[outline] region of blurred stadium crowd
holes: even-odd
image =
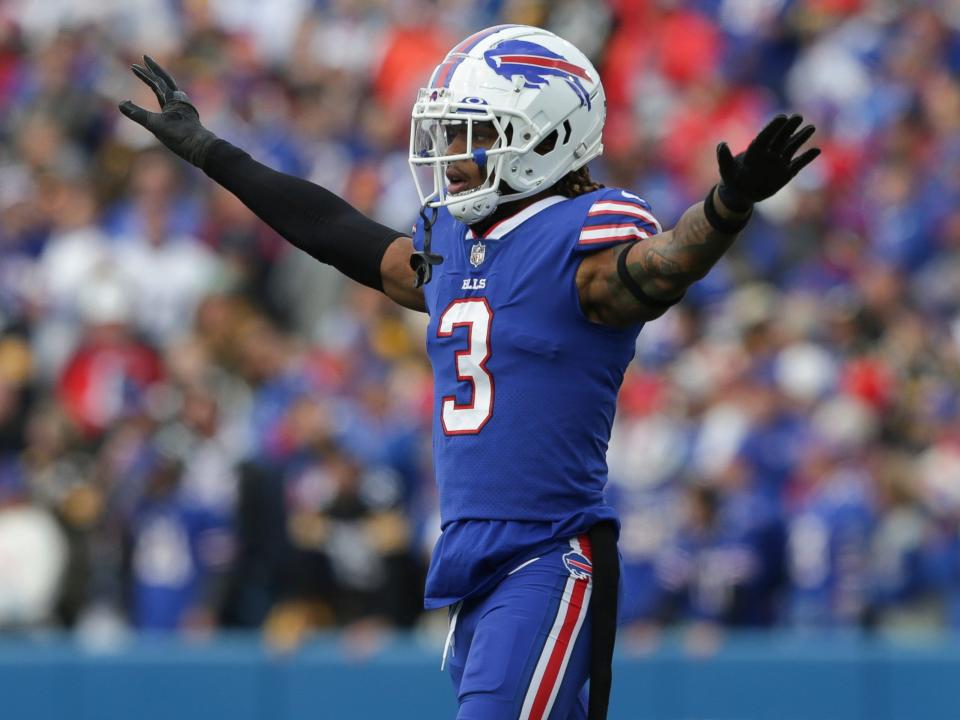
[[[0,628],[112,626],[158,631],[263,626],[282,642],[311,628],[369,623],[406,627],[418,622],[424,566],[439,529],[429,455],[431,380],[423,349],[425,322],[290,248],[229,195],[167,152],[115,110],[122,98],[153,108],[155,101],[127,69],[144,51],[164,63],[191,94],[207,126],[274,167],[313,179],[386,224],[406,230],[418,209],[406,162],[410,104],[417,88],[451,45],[479,27],[507,21],[543,25],[579,45],[602,71],[608,99],[607,153],[591,168],[594,178],[641,193],[667,227],[716,180],[715,143],[722,138],[738,149],[778,110],[800,111],[816,124],[823,157],[759,211],[735,249],[678,307],[645,328],[624,387],[610,451],[610,498],[622,511],[627,619],[644,628],[690,622],[737,626],[960,627],[960,14],[955,3],[866,0],[480,0],[7,0],[0,16]]]

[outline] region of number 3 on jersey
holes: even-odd
[[[492,416],[494,389],[494,381],[484,366],[490,356],[490,334],[493,314],[485,298],[464,298],[453,301],[441,315],[437,328],[437,337],[450,337],[459,326],[467,329],[467,344],[466,349],[455,352],[457,379],[472,384],[471,400],[466,404],[458,404],[455,396],[443,396],[441,418],[444,431],[446,435],[477,434]]]

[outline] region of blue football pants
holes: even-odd
[[[591,555],[587,535],[559,543],[538,557],[520,565],[500,582],[491,592],[476,598],[468,598],[452,610],[449,652],[446,656],[459,703],[458,720],[585,720],[587,715],[587,682],[590,665],[590,621],[588,609],[592,585]]]

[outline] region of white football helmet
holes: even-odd
[[[420,90],[412,113],[409,161],[422,205],[429,207],[448,207],[454,218],[471,225],[491,214],[500,203],[526,198],[552,185],[571,171],[579,168],[602,152],[601,134],[605,118],[605,98],[599,75],[588,59],[570,43],[548,31],[531,26],[501,25],[475,33],[453,48],[431,76],[428,86]],[[478,187],[450,195],[445,170],[450,163],[470,158],[487,171],[485,181]],[[491,123],[499,137],[489,149],[473,147],[473,123]],[[466,151],[447,155],[450,138],[465,128]],[[514,192],[502,194],[501,181]]]

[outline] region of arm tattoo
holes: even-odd
[[[721,233],[709,224],[703,212],[702,203],[698,203],[687,210],[672,231],[654,236],[632,246],[627,247],[621,252],[629,252],[626,268],[645,293],[656,299],[665,301],[680,296],[689,285],[705,276],[712,267],[729,248],[736,238],[736,234]],[[610,289],[616,296],[631,296],[628,290],[614,273],[609,277]]]

